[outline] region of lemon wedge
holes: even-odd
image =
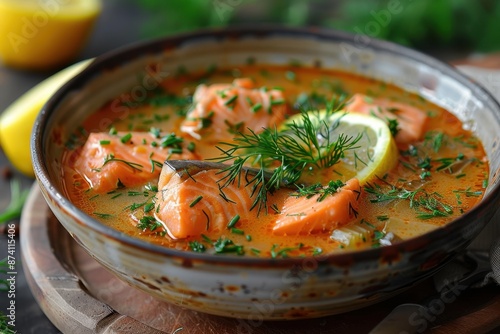
[[[21,0],[0,0],[0,58],[5,64],[20,68],[45,70],[63,65],[75,57],[82,48],[89,35],[92,27],[101,10],[101,0]]]
[[[338,122],[338,125],[332,133],[334,136],[342,133],[348,137],[356,138],[361,133],[361,137],[355,146],[358,148],[345,151],[344,157],[340,161],[331,168],[329,176],[333,179],[340,179],[344,182],[352,178],[357,178],[362,186],[377,177],[382,177],[395,166],[398,160],[398,150],[393,137],[386,123],[380,119],[375,117],[357,113],[345,113],[341,111],[334,113],[327,118],[325,111],[308,113],[313,124],[317,123],[321,120],[331,124]],[[294,122],[299,125],[303,122],[301,114],[290,117],[280,128],[280,130],[286,129],[287,125],[291,124]]]
[[[33,172],[31,160],[30,143],[31,132],[37,115],[44,104],[55,91],[89,64],[92,60],[86,60],[75,64],[55,74],[28,91],[10,105],[0,116],[0,145],[13,166],[26,175],[33,176]]]

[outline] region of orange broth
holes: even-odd
[[[153,92],[154,97],[135,102],[121,96],[98,110],[85,121],[65,154],[63,176],[67,195],[81,210],[113,228],[135,237],[167,247],[184,250],[213,252],[209,240],[215,241],[222,236],[241,246],[239,253],[246,256],[267,257],[306,256],[381,246],[380,239],[390,233],[394,234],[391,243],[420,235],[447,223],[468,210],[481,200],[488,177],[488,165],[485,153],[480,142],[471,132],[464,129],[460,121],[454,115],[414,94],[409,93],[389,84],[347,73],[316,68],[248,65],[233,69],[226,69],[193,74],[181,73],[162,82],[162,90]],[[410,190],[420,189],[446,205],[448,211],[438,207],[445,215],[413,207],[408,199],[399,199],[377,202],[373,194],[362,190],[360,207],[356,220],[350,225],[359,227],[366,233],[347,246],[330,237],[331,233],[280,236],[271,234],[272,215],[260,214],[256,221],[241,221],[238,226],[241,234],[233,233],[229,230],[181,240],[171,239],[161,227],[154,230],[137,228],[137,223],[144,211],[144,205],[134,209],[129,206],[149,200],[156,195],[151,189],[159,180],[153,180],[147,185],[130,189],[117,189],[103,194],[95,193],[83,177],[72,168],[87,132],[108,132],[111,127],[119,131],[149,131],[150,127],[160,128],[165,133],[173,132],[195,146],[194,152],[200,160],[218,157],[217,142],[196,139],[178,130],[185,110],[189,107],[189,98],[199,83],[231,83],[235,77],[252,78],[257,87],[279,87],[283,92],[291,114],[298,112],[297,101],[304,101],[304,97],[309,96],[309,103],[317,102],[316,108],[324,108],[324,101],[343,93],[349,96],[359,93],[374,97],[382,97],[414,106],[426,112],[429,118],[425,126],[423,138],[409,145],[399,145],[400,155],[398,165],[380,180],[373,180],[369,185],[379,185],[384,192],[391,192],[391,187],[404,188]],[[458,172],[442,168],[447,159],[466,161]],[[204,245],[203,249],[193,249],[193,242]],[[431,167],[425,165],[426,157],[433,161]],[[171,98],[160,98],[169,92]]]

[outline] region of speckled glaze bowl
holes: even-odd
[[[500,106],[486,91],[451,67],[429,57],[403,47],[369,38],[330,31],[274,28],[235,28],[224,30],[211,30],[162,39],[116,51],[98,58],[86,69],[57,92],[44,107],[35,124],[32,141],[34,170],[44,196],[53,212],[77,242],[104,266],[131,285],[172,303],[203,312],[258,321],[269,319],[287,319],[319,317],[352,310],[386,299],[434,273],[444,264],[467,246],[491,219],[500,202],[499,167]],[[201,70],[214,63],[224,67],[244,64],[251,55],[258,64],[289,64],[292,59],[306,65],[340,69],[393,83],[452,111],[482,140],[491,164],[488,190],[482,202],[466,214],[447,225],[424,235],[387,247],[312,258],[288,259],[263,259],[232,256],[220,256],[172,250],[130,237],[108,227],[83,213],[66,198],[61,179],[61,157],[63,144],[83,120],[100,106],[123,93],[128,93],[135,99],[140,99],[148,89],[154,89],[162,76],[167,76],[181,65]]]

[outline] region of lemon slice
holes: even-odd
[[[0,0],[0,57],[5,64],[16,67],[28,69],[40,69],[45,70],[63,65],[73,59],[82,48],[96,19],[101,11],[101,0],[48,0],[44,1],[36,0]]]
[[[330,125],[338,121],[338,126],[330,135],[337,136],[342,133],[349,137],[355,138],[361,133],[361,137],[357,144],[355,149],[345,151],[344,157],[336,164],[331,169],[328,176],[333,179],[340,179],[344,182],[352,178],[357,178],[362,186],[377,177],[382,177],[396,165],[398,158],[398,149],[390,131],[386,123],[378,118],[353,112],[349,113],[345,113],[341,111],[334,113],[327,118],[325,111],[311,112],[309,116],[313,124],[317,123],[321,120],[326,120]],[[290,124],[294,122],[300,125],[303,121],[300,113],[288,119],[280,128],[280,130],[285,129]]]
[[[0,116],[0,144],[6,156],[17,169],[28,176],[33,176],[33,172],[31,160],[30,143],[31,132],[37,115],[42,107],[51,95],[61,86],[78,73],[89,64],[91,60],[87,60],[75,64],[57,73],[31,89],[11,104]]]

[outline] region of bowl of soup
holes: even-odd
[[[389,298],[433,274],[467,246],[492,218],[500,199],[498,182],[500,106],[484,89],[449,66],[420,53],[386,42],[363,38],[339,32],[275,27],[210,30],[165,38],[126,48],[97,58],[86,69],[58,91],[44,107],[35,124],[32,140],[34,169],[41,191],[58,220],[87,252],[120,279],[160,299],[201,312],[253,320],[313,318],[349,311]]]

